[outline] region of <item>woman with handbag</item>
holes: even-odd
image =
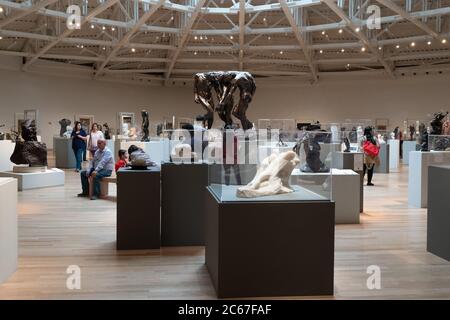
[[[366,127],[364,130],[364,134],[360,142],[361,149],[364,153],[364,177],[367,171],[368,179],[367,186],[375,186],[372,182],[373,174],[375,165],[380,165],[380,160],[379,155],[380,145],[377,139],[373,135],[373,131],[372,127]]]
[[[90,152],[92,158],[93,158],[98,148],[97,144],[98,140],[104,140],[104,136],[102,131],[98,130],[98,126],[97,123],[93,123],[91,127],[91,130],[89,136],[89,140],[88,149]]]

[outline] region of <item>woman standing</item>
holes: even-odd
[[[85,131],[82,129],[82,124],[78,121],[77,121],[71,134],[72,142],[72,148],[75,155],[76,161],[76,172],[78,172],[82,169],[81,166],[83,158],[83,153],[85,152],[86,148],[87,135]]]
[[[92,158],[93,158],[98,148],[97,144],[97,140],[104,139],[103,131],[102,133],[99,129],[98,131],[98,127],[97,123],[93,123],[91,129],[91,131],[89,135],[89,143],[88,148],[90,152]]]
[[[363,167],[364,171],[364,175],[366,174],[366,170],[368,175],[367,186],[375,186],[372,182],[373,174],[375,165],[380,165],[379,153],[380,145],[377,139],[373,135],[373,131],[372,127],[366,127],[364,130],[364,134],[361,140],[360,145],[361,149],[364,153],[364,165]]]

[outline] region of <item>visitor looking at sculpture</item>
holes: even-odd
[[[80,172],[81,183],[82,187],[82,193],[78,194],[79,197],[89,197],[89,178],[93,184],[93,193],[90,200],[97,200],[100,194],[100,181],[105,177],[111,176],[114,169],[114,159],[111,151],[106,146],[106,140],[102,138],[97,140],[97,149],[92,160],[90,162],[89,168]]]
[[[380,165],[380,160],[379,155],[380,145],[377,139],[373,135],[373,131],[372,127],[366,127],[364,130],[364,134],[360,141],[360,145],[361,149],[364,153],[364,163],[363,167],[364,177],[367,171],[368,178],[367,182],[367,186],[375,186],[372,182],[374,171],[375,165]]]
[[[118,151],[118,155],[119,159],[115,165],[115,172],[117,172],[120,168],[125,167],[128,165],[128,154],[126,150],[121,149]]]

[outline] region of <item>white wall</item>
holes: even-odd
[[[0,70],[0,124],[5,123],[9,126],[13,125],[15,112],[21,112],[25,109],[39,109],[41,135],[48,146],[52,149],[52,136],[59,132],[58,120],[62,118],[73,119],[75,114],[95,114],[95,120],[101,123],[108,122],[111,127],[116,127],[116,112],[136,112],[138,124],[140,120],[140,110],[144,107],[150,111],[152,124],[159,122],[164,116],[191,117],[204,113],[201,107],[193,102],[192,84],[188,83],[186,87],[140,86],[35,74],[16,71]],[[390,80],[384,79],[362,80],[321,81],[314,85],[305,84],[288,87],[258,86],[254,99],[247,113],[249,118],[255,122],[261,118],[277,118],[312,119],[324,122],[340,122],[347,118],[360,119],[389,118],[392,126],[401,126],[405,119],[426,119],[431,113],[443,109],[450,109],[450,75],[444,75],[421,76]]]

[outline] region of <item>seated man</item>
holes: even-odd
[[[98,149],[94,154],[94,158],[91,160],[89,168],[80,172],[82,188],[83,192],[77,195],[80,197],[85,197],[89,196],[89,179],[91,176],[94,184],[93,194],[90,200],[97,200],[100,194],[100,181],[102,178],[111,176],[114,169],[114,159],[111,151],[106,146],[106,139],[99,139],[97,143]]]

